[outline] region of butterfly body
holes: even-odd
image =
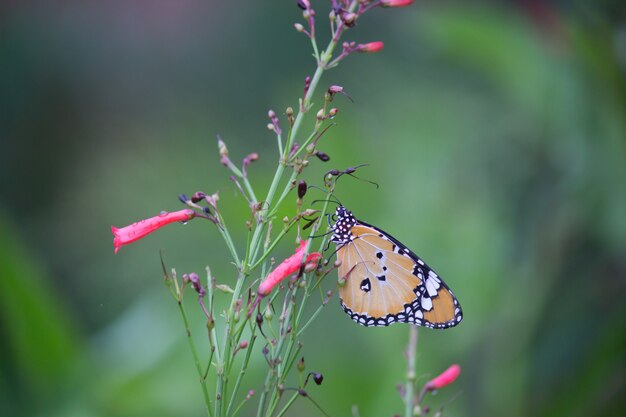
[[[457,325],[462,319],[462,311],[458,301],[452,292],[439,276],[422,260],[399,241],[380,229],[356,219],[353,214],[340,205],[335,212],[335,222],[331,229],[332,233],[331,241],[337,244],[337,257],[341,262],[338,271],[341,278],[345,279],[346,283],[340,290],[341,305],[346,313],[356,322],[365,326],[387,326],[394,323],[403,322],[431,328],[442,329]]]

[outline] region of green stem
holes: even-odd
[[[272,206],[272,202],[286,166],[285,161],[301,126],[305,114],[308,110],[312,98],[323,73],[324,73],[326,64],[330,61],[333,52],[340,39],[332,39],[325,52],[322,53],[316,70],[310,83],[309,88],[303,100],[302,107],[298,113],[295,120],[284,151],[283,156],[272,181],[265,203],[265,209],[259,213],[261,223],[256,226],[253,236],[251,246],[251,253],[255,255],[257,247],[260,243],[260,239],[267,220],[264,216]],[[257,263],[253,258],[251,263]]]
[[[249,345],[247,348],[246,355],[242,363],[242,366],[234,386],[226,413],[227,416],[231,416],[230,412],[233,406],[236,399],[237,394],[246,371],[248,366],[249,360],[256,338],[254,335],[254,329],[250,339]]]
[[[295,401],[298,398],[299,394],[297,393],[295,393],[289,400],[276,416],[277,417],[282,417],[287,411]]]
[[[220,213],[218,211],[216,214],[219,223],[217,227],[225,242],[237,266],[240,267],[240,260],[236,249],[232,239],[225,225],[224,220]]]
[[[208,415],[211,417],[213,417],[211,409],[211,401],[209,396],[208,389],[206,383],[206,378],[202,369],[195,345],[193,341],[192,333],[191,332],[187,315],[181,300],[180,302],[179,300],[178,305],[184,324],[187,336],[187,339],[190,350],[191,351],[198,374]]]
[[[276,245],[279,243],[283,236],[285,236],[296,222],[297,221],[292,221],[286,226],[281,231],[270,245],[264,252],[260,259],[253,265],[249,269],[250,272],[257,268],[270,254]]]
[[[414,417],[415,401],[416,360],[416,353],[418,338],[418,327],[410,324],[409,331],[409,339],[406,352],[407,362],[407,375],[405,385],[405,396],[404,400],[405,404],[405,417]]]
[[[257,411],[257,417],[262,417],[264,408],[265,408],[265,404],[267,399],[267,395],[269,391],[269,386],[271,379],[272,374],[270,369],[267,374],[265,382],[263,386],[263,391],[261,394]]]

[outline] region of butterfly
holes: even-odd
[[[352,213],[340,205],[333,216],[334,223],[331,227],[331,241],[337,244],[337,258],[340,262],[338,269],[339,277],[345,279],[345,285],[340,288],[340,302],[345,312],[356,322],[365,326],[387,326],[394,323],[409,323],[430,328],[443,329],[455,326],[461,322],[463,316],[460,304],[450,289],[437,274],[414,253],[392,236],[378,228],[356,219]]]

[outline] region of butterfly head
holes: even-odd
[[[352,240],[351,229],[357,222],[352,213],[342,206],[339,206],[336,210],[333,219],[334,223],[331,229],[333,233],[330,240],[340,245],[346,244]]]

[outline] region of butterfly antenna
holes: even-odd
[[[322,234],[314,235],[310,235],[309,238],[317,238],[326,236],[332,233],[333,231],[331,230],[327,232]]]
[[[320,187],[314,185],[310,185],[309,188],[313,188],[321,191],[328,194],[326,199],[317,199],[312,201],[312,204],[322,202],[331,202],[336,204],[340,206],[344,206],[341,202],[335,195],[331,193],[327,193],[325,190]]]

